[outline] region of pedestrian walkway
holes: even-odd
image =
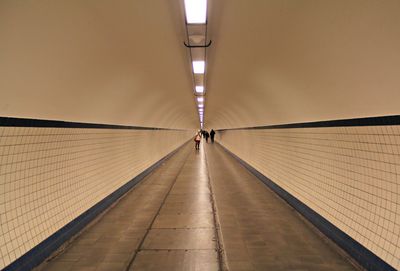
[[[328,245],[306,221],[290,206],[282,200],[246,169],[235,159],[229,155],[217,144],[206,148],[207,159],[215,197],[219,222],[221,226],[222,241],[227,258],[227,264],[230,271],[267,270],[279,271],[284,270],[346,271],[351,270],[356,270],[332,245]]]
[[[114,206],[60,252],[39,268],[43,270],[143,270],[150,271],[161,270],[166,271],[261,270],[354,270],[353,266],[328,244],[289,206],[277,197],[243,167],[216,144],[202,144],[200,151],[195,151],[193,144],[188,144],[133,189]]]

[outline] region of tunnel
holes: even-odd
[[[400,270],[400,0],[85,0],[0,0],[0,270],[140,270],[155,271],[348,270]]]

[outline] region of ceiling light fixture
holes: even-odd
[[[196,93],[203,93],[204,91],[204,87],[202,86],[196,86],[195,89]]]
[[[186,39],[183,43],[190,50],[190,61],[192,66],[193,86],[192,92],[196,98],[196,103],[199,111],[199,115],[201,118],[201,124],[203,127],[203,117],[205,104],[206,86],[206,74],[207,50],[211,45],[212,41],[207,38],[207,13],[208,5],[207,0],[184,0],[185,15]]]
[[[184,3],[185,3],[186,19],[187,23],[192,24],[202,24],[206,23],[207,13],[207,0],[185,0]]]
[[[205,61],[193,61],[193,72],[196,74],[204,74],[205,68]]]

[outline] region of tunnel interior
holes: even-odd
[[[106,1],[23,1],[1,0],[0,8],[0,270],[30,270],[41,264],[71,238],[77,234],[156,169],[186,149],[199,129],[216,131],[215,145],[205,145],[196,159],[202,163],[215,159],[222,151],[234,158],[332,241],[366,270],[396,270],[400,268],[400,181],[400,118],[399,114],[400,84],[400,2],[395,0],[377,1],[255,0],[251,1],[231,0],[207,1],[204,45],[212,41],[201,53],[206,65],[201,84],[204,89],[201,95],[196,89],[198,81],[191,62],[199,55],[183,43],[190,44],[190,31],[197,32],[185,16],[185,1],[136,1],[128,0]],[[217,191],[230,182],[217,181],[217,167],[210,179]],[[216,197],[216,208],[224,209]]]

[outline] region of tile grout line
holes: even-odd
[[[263,181],[240,161],[233,153],[229,152],[221,143],[217,142],[219,147],[224,152],[228,155],[231,163],[236,163],[245,170],[245,172],[253,177],[255,177],[258,182],[262,184],[264,189],[268,191],[281,203],[294,213],[302,222],[307,227],[324,243],[338,254],[346,261],[353,266],[355,270],[362,271],[368,271],[347,252],[334,241],[325,234],[315,225],[306,217],[301,213],[292,205],[281,196],[274,190]]]
[[[221,228],[219,220],[217,213],[216,201],[214,195],[212,186],[210,173],[206,150],[203,143],[203,148],[204,152],[206,168],[208,182],[208,186],[210,190],[210,199],[213,212],[214,227],[215,231],[217,248],[218,258],[219,267],[219,271],[229,271],[228,263],[227,263],[225,251],[222,243],[221,242],[223,239]]]
[[[126,192],[116,200],[108,207],[100,213],[82,229],[63,244],[56,250],[47,258],[40,264],[33,269],[39,271],[54,260],[55,260],[62,255],[68,251],[75,240],[76,240],[87,232],[98,223],[100,223],[103,218],[125,198],[145,184],[148,179],[152,176],[158,174],[158,169],[160,169],[163,164],[172,158],[172,156],[165,161],[160,164],[160,167],[156,168],[156,170],[153,170],[139,182],[134,186],[132,187]],[[181,146],[183,147],[186,143]]]
[[[189,155],[190,157],[191,151],[188,151],[188,155],[186,155],[184,161],[182,165],[179,169],[173,181],[163,199],[161,203],[159,208],[153,218],[150,224],[146,230],[146,232],[143,237],[134,253],[131,258],[125,270],[129,271],[139,252],[142,251],[141,247],[143,246],[144,242],[148,235],[154,223],[166,201],[166,200],[173,188],[182,170],[187,162]]]

